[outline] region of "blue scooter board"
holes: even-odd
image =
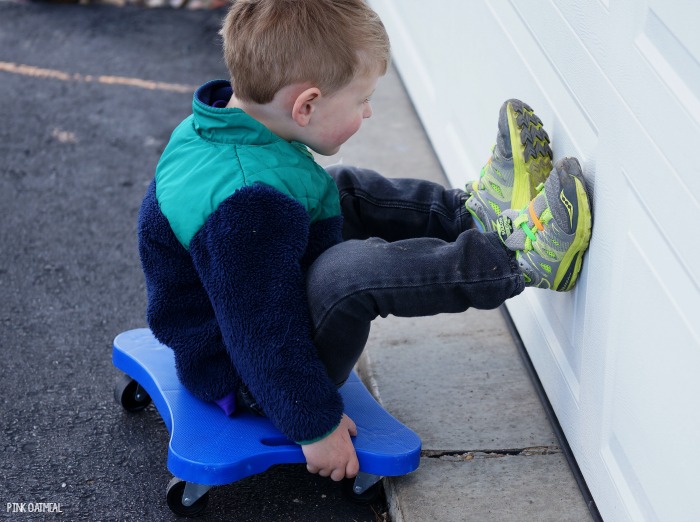
[[[194,397],[182,386],[177,378],[172,350],[158,342],[148,328],[125,331],[115,338],[113,348],[113,364],[126,375],[115,389],[115,398],[126,410],[135,411],[145,408],[152,399],[170,434],[167,467],[175,477],[168,486],[167,497],[169,507],[180,515],[196,515],[206,506],[209,487],[229,484],[266,470],[273,465],[306,462],[300,446],[284,437],[267,418],[244,412],[229,417],[215,404],[202,401]],[[416,470],[420,460],[421,440],[416,434],[393,417],[377,403],[354,372],[340,390],[347,415],[356,422],[358,433],[353,439],[360,467],[352,492],[359,499],[384,476],[400,476]]]

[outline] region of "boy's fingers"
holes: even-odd
[[[357,435],[357,428],[356,424],[350,417],[346,416],[347,420],[349,421],[348,430],[350,434],[350,435],[355,436]]]
[[[307,470],[311,473],[315,474],[319,472],[319,468],[310,464],[307,464]]]
[[[340,469],[335,469],[331,475],[329,476],[332,480],[337,482],[343,479],[345,474],[344,475],[344,470]]]
[[[352,477],[358,476],[357,475],[359,471],[359,463],[356,457],[355,459],[351,460],[348,464],[345,471],[345,476],[349,478],[354,478]]]

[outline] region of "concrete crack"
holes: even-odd
[[[464,450],[421,450],[421,458],[430,458],[448,461],[469,461],[477,459],[495,458],[499,458],[507,456],[535,456],[556,454],[561,453],[560,447],[555,445],[537,446],[523,448],[505,449]]]

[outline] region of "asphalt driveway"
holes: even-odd
[[[165,502],[165,487],[171,477],[165,465],[168,433],[153,406],[138,415],[125,414],[112,400],[115,371],[111,363],[111,339],[122,330],[145,326],[145,290],[136,248],[136,218],[141,198],[171,131],[190,111],[192,88],[210,79],[227,76],[221,60],[217,32],[222,12],[9,3],[0,2],[0,352],[2,356],[0,387],[0,515],[10,503],[59,503],[62,514],[7,513],[18,520],[172,520]],[[213,489],[204,520],[275,521],[381,520],[381,506],[356,506],[343,499],[339,485],[307,473],[303,466],[282,466],[232,485]]]

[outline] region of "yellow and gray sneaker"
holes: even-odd
[[[590,243],[592,216],[584,180],[579,163],[575,158],[565,158],[557,162],[539,194],[519,212],[513,209],[505,211],[498,217],[496,227],[500,237],[507,248],[514,251],[527,286],[551,289],[564,292],[573,289],[579,275],[583,255]]]
[[[552,152],[548,135],[540,119],[528,105],[519,100],[512,99],[503,103],[499,112],[498,132],[496,144],[493,148],[491,157],[481,171],[479,179],[468,183],[465,190],[469,196],[465,204],[479,230],[486,232],[494,230],[497,218],[504,211],[512,208],[521,209],[536,195],[537,189],[546,179],[552,168]]]

